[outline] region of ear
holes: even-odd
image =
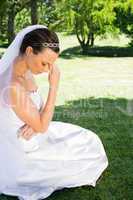
[[[33,48],[30,46],[27,47],[25,52],[28,57],[30,55],[33,54]]]

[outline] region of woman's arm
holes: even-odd
[[[19,84],[15,83],[14,83],[12,88],[11,86],[11,104],[13,109],[20,119],[25,122],[25,124],[29,125],[35,132],[40,132],[44,133],[46,131],[53,116],[56,98],[57,94],[59,78],[60,78],[60,74],[59,70],[55,65],[50,72],[49,75],[49,82],[51,87],[50,88],[48,94],[47,100],[43,109],[41,113],[39,113],[39,112],[32,100],[26,93],[25,89]]]
[[[34,137],[32,136],[37,134],[29,125],[25,124],[20,128],[19,132],[18,137],[22,137],[26,139],[27,140],[32,139],[30,138]],[[42,113],[45,105],[44,106],[44,102],[43,101],[39,110],[40,114]]]

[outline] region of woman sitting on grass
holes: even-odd
[[[35,25],[31,26],[28,26],[18,33],[14,40],[8,48],[0,61],[0,117],[1,121],[0,134],[0,161],[1,165],[0,176],[0,193],[16,196],[22,200],[36,200],[43,199],[47,197],[56,190],[85,185],[90,185],[95,186],[96,182],[108,165],[108,160],[102,143],[99,137],[92,131],[74,124],[57,121],[52,121],[60,77],[60,72],[55,63],[59,55],[59,41],[57,35],[42,25]],[[47,71],[48,75],[49,89],[47,99],[45,103],[40,95],[33,75],[39,74]]]

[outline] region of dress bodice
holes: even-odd
[[[18,141],[18,139],[17,139],[20,132],[20,128],[26,123],[20,119],[11,107],[4,109],[1,112],[0,118],[2,117],[1,121],[3,121],[3,127],[4,129],[1,131],[5,133],[5,132],[8,133],[8,137],[9,137],[14,140],[13,141],[13,143],[15,138],[16,142],[16,143],[20,145],[25,152],[33,151],[39,147],[38,144],[38,143],[35,138],[36,138],[35,136],[33,137],[29,140],[28,141],[21,137],[20,137]],[[43,105],[43,100],[41,94],[40,95],[39,90],[38,90],[34,92],[28,92],[32,100],[37,107],[38,111]],[[37,135],[38,137],[39,139],[39,135]],[[19,144],[18,142],[19,141]]]
[[[7,109],[4,109],[3,114],[4,115],[2,115],[6,125],[7,123],[8,125],[8,129],[10,125],[11,129],[14,128],[17,130],[22,126],[25,124],[17,115],[11,107]],[[29,94],[32,100],[36,105],[38,109],[39,110],[43,104],[43,100],[41,94],[40,95],[39,90],[38,90],[34,92],[29,92]]]

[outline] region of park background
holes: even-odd
[[[132,162],[133,162],[133,95],[133,5],[133,0],[0,0],[0,58],[8,46],[12,41],[17,33],[23,28],[32,24],[41,24],[45,25],[50,29],[55,31],[59,35],[61,52],[57,63],[61,71],[61,77],[54,117],[53,120],[62,121],[76,124],[94,131],[101,139],[104,145],[109,161],[109,165],[97,183],[96,187],[85,186],[55,191],[51,196],[46,199],[51,200],[132,200],[133,192],[132,188],[133,184]],[[47,96],[48,89],[47,74],[42,74],[35,77],[40,91],[45,100]],[[8,200],[17,199],[17,197],[12,197],[1,194],[0,200]]]

